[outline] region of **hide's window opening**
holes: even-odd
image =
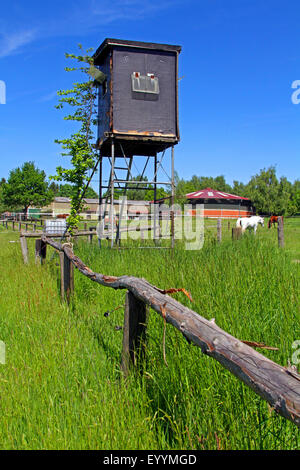
[[[131,76],[132,87],[132,91],[135,92],[150,93],[155,94],[159,94],[159,82],[158,77],[153,76],[155,75],[149,72],[147,75],[142,75],[138,72],[133,72]]]

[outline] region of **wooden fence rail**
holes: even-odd
[[[32,232],[22,231],[21,229],[20,234],[20,240],[22,253],[23,255],[24,263],[27,264],[29,260],[28,257],[28,250],[26,238],[31,238],[40,239],[43,234],[43,231]],[[92,243],[93,235],[97,235],[97,231],[93,228],[95,227],[90,227],[90,229],[76,232],[71,236],[76,243],[77,237],[87,236],[90,243]],[[136,227],[138,228],[121,229],[120,232],[121,233],[137,231],[138,232],[149,231],[153,229],[153,227],[145,227],[147,228],[140,227]],[[52,233],[50,238],[61,238],[59,239],[65,238],[70,239],[71,237],[69,233],[65,237],[60,233]],[[102,239],[110,239],[111,235],[110,231],[102,234]],[[36,261],[38,257],[39,258],[43,259],[40,254],[36,243]],[[116,234],[116,231],[113,231],[114,235]]]
[[[124,326],[122,368],[124,372],[128,374],[129,364],[136,361],[136,350],[141,344],[141,337],[144,333],[146,320],[146,306],[150,307],[160,315],[164,320],[180,331],[187,341],[198,346],[203,353],[215,359],[269,403],[274,410],[300,427],[300,375],[291,368],[282,366],[269,359],[248,345],[246,341],[242,341],[232,336],[217,326],[213,320],[209,321],[169,296],[167,291],[162,290],[150,284],[147,280],[127,275],[118,277],[97,273],[92,270],[78,257],[74,254],[70,243],[61,244],[42,234],[41,239],[43,244],[51,246],[59,252],[65,266],[66,260],[91,280],[103,286],[115,289],[123,289],[127,290]],[[72,292],[72,273],[62,279],[64,286],[64,292]]]
[[[37,231],[36,233],[37,223],[35,222],[29,222],[23,221],[17,223],[18,230],[22,235],[30,237],[39,237],[43,231]],[[77,236],[87,235],[90,243],[92,243],[94,234],[96,236],[96,227],[92,226],[88,227],[88,225],[85,221],[84,226],[84,230],[78,231],[75,235],[75,241]],[[222,219],[218,217],[216,225],[206,225],[208,230],[216,228],[216,239],[218,243],[222,243]],[[280,247],[284,247],[284,242],[283,221],[281,216],[278,221],[278,244]],[[241,238],[242,234],[241,228],[231,227],[231,222],[229,219],[227,222],[228,231],[231,229],[232,235],[231,234],[232,240],[236,240]],[[119,231],[122,232],[130,232],[134,231],[141,232],[141,237],[143,240],[143,232],[153,230],[155,227],[137,227],[133,228],[124,228]],[[0,221],[8,230],[8,224],[11,223],[12,225],[12,229],[14,232],[16,225],[16,221],[4,219]],[[109,240],[111,237],[111,231],[104,231],[101,238]],[[28,227],[32,226],[32,231],[28,233]],[[25,225],[25,232],[22,231],[22,224]],[[114,230],[114,238],[116,234],[116,230]],[[38,221],[42,223],[44,221]],[[88,229],[90,231],[87,233]]]

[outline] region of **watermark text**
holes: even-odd
[[[0,104],[6,104],[6,85],[4,81],[2,80],[0,80]]]

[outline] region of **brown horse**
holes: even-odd
[[[270,228],[277,223],[278,225],[278,220],[280,216],[278,216],[272,215],[269,220],[268,224],[268,228]],[[283,216],[282,218],[282,223],[283,221]]]

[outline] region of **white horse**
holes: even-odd
[[[242,229],[243,234],[247,228],[252,229],[254,230],[254,234],[256,234],[258,224],[261,224],[263,228],[264,226],[264,220],[262,217],[258,216],[252,216],[248,218],[241,218],[237,219],[236,226],[237,227],[241,227]]]

